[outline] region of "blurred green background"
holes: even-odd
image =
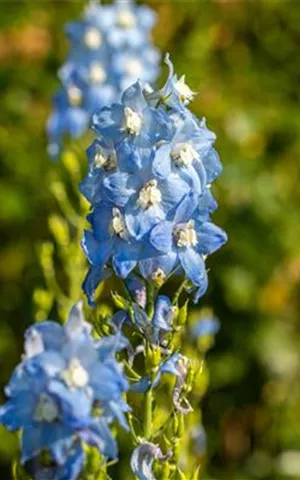
[[[186,74],[189,85],[199,93],[192,107],[197,116],[207,116],[208,126],[218,134],[217,148],[224,164],[224,173],[213,189],[221,207],[213,219],[229,233],[229,244],[210,259],[210,288],[202,304],[212,306],[222,323],[222,329],[209,356],[211,384],[203,405],[205,427],[208,434],[208,453],[210,458],[207,478],[219,480],[300,479],[300,302],[299,298],[300,268],[300,88],[299,44],[300,40],[300,4],[296,1],[238,1],[158,1],[150,3],[158,11],[159,21],[154,33],[155,44],[163,51],[170,51],[177,71]],[[64,60],[68,46],[63,33],[63,23],[80,16],[84,3],[80,1],[20,1],[1,1],[0,14],[1,107],[0,112],[0,217],[1,239],[0,266],[0,381],[2,390],[20,356],[24,329],[32,322],[35,312],[32,298],[34,290],[45,282],[38,261],[38,244],[52,238],[48,223],[49,215],[60,211],[49,185],[52,178],[60,178],[68,185],[68,170],[60,163],[54,164],[47,158],[45,123],[51,109],[51,97],[58,87],[56,72]],[[16,448],[16,439],[1,431],[0,454],[1,478],[10,479],[8,464]]]

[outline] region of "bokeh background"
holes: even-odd
[[[229,234],[229,244],[210,259],[210,288],[202,304],[213,307],[222,324],[214,349],[209,353],[210,387],[203,404],[204,423],[208,436],[209,467],[206,478],[218,480],[269,480],[300,479],[300,188],[300,64],[299,59],[300,25],[300,4],[296,1],[158,1],[148,2],[157,10],[159,21],[154,33],[155,44],[163,51],[170,51],[177,71],[186,74],[189,85],[199,93],[191,108],[198,116],[207,116],[208,126],[218,134],[217,148],[224,164],[224,173],[213,190],[221,206],[214,218]],[[69,243],[66,227],[61,219],[65,188],[75,207],[80,204],[70,185],[84,173],[72,164],[72,155],[54,165],[47,157],[45,123],[51,108],[51,97],[58,87],[56,72],[64,60],[68,47],[63,32],[64,23],[80,16],[84,3],[80,1],[23,0],[1,1],[0,8],[0,86],[1,92],[0,125],[0,218],[1,240],[0,265],[0,381],[2,390],[20,356],[24,328],[48,310],[55,316],[58,310],[47,295],[43,269],[53,281],[48,242],[41,253],[41,243],[54,241],[65,247]],[[10,479],[9,463],[17,448],[16,439],[1,430],[0,452],[1,478]],[[60,284],[65,296],[77,298],[80,279],[76,278],[70,291],[68,276],[62,269],[59,246],[54,253]],[[74,247],[72,260],[78,255],[78,248]]]

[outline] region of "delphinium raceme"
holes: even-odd
[[[184,430],[184,419],[193,409],[189,400],[200,366],[186,357],[184,343],[188,301],[182,303],[182,296],[192,295],[195,304],[204,294],[208,285],[206,258],[227,241],[225,232],[211,222],[211,214],[218,207],[209,187],[222,170],[218,154],[214,148],[215,136],[206,126],[205,118],[200,121],[188,110],[188,105],[195,95],[185,82],[185,78],[175,75],[168,55],[169,75],[164,88],[155,90],[138,80],[124,92],[120,101],[93,114],[92,125],[97,137],[88,150],[89,172],[79,187],[91,205],[91,212],[88,218],[91,228],[85,232],[82,244],[91,266],[82,286],[91,306],[95,305],[96,287],[108,277],[114,275],[124,282],[124,295],[113,293],[113,299],[118,309],[111,321],[116,329],[127,334],[131,352],[126,363],[136,380],[131,386],[130,395],[136,406],[135,396],[143,399],[143,410],[129,414],[132,437],[136,445],[131,458],[131,467],[135,476],[141,480],[176,478],[184,461],[180,452],[180,439]],[[157,426],[157,393],[162,386],[165,374],[173,375],[172,402],[168,406],[170,414],[161,426]],[[208,320],[189,334],[194,340],[206,334],[212,336],[217,330],[215,320]],[[172,297],[161,294],[160,289],[171,279],[177,279],[180,284]]]
[[[21,462],[26,464],[27,470],[34,480],[77,480],[86,462],[85,450],[87,445],[94,447],[98,453],[98,464],[93,475],[99,474],[107,459],[115,459],[118,454],[117,444],[111,432],[111,423],[120,423],[124,429],[129,429],[125,415],[129,408],[123,398],[123,394],[128,390],[129,384],[123,372],[123,367],[117,362],[115,357],[118,352],[128,347],[128,342],[120,332],[101,339],[95,339],[91,333],[91,325],[84,320],[81,302],[72,309],[66,324],[62,326],[55,322],[47,321],[36,324],[28,329],[25,334],[25,352],[21,362],[16,368],[6,389],[8,400],[0,409],[0,422],[12,431],[21,430]]]
[[[151,40],[150,33],[156,21],[155,13],[149,8],[145,6],[137,6],[129,0],[115,0],[113,5],[101,5],[96,1],[91,1],[86,9],[82,20],[68,24],[66,28],[66,32],[71,44],[70,52],[64,65],[59,71],[59,76],[61,83],[61,88],[54,98],[54,110],[48,121],[49,153],[52,157],[57,157],[62,148],[63,140],[65,133],[76,139],[89,129],[91,115],[97,110],[118,100],[122,91],[139,78],[144,81],[151,82],[155,80],[159,72],[160,55],[153,45]]]

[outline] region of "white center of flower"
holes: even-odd
[[[101,149],[102,148],[98,145],[97,144],[96,151],[94,158],[94,164],[97,169],[103,168],[108,171],[113,170],[115,169],[117,165],[117,161],[115,153],[111,152],[112,153],[108,155]]]
[[[136,25],[136,18],[134,14],[129,10],[125,9],[123,9],[119,14],[117,18],[117,25],[122,28],[126,29],[130,29],[135,27]]]
[[[34,419],[39,422],[46,422],[51,423],[57,419],[59,414],[59,411],[57,406],[54,400],[48,395],[44,393],[42,394],[41,394],[39,398],[39,402],[36,407],[34,414]]]
[[[180,100],[183,103],[187,101],[189,102],[192,101],[196,93],[192,91],[186,83],[185,80],[185,75],[183,75],[176,83],[175,81],[174,87],[178,94],[179,94]]]
[[[82,91],[76,86],[74,85],[69,87],[67,92],[68,96],[69,103],[73,106],[78,106],[81,104],[82,100]]]
[[[104,69],[100,63],[93,63],[90,68],[89,77],[90,77],[90,81],[94,84],[103,84],[105,81],[107,77],[106,73]]]
[[[141,207],[144,210],[148,209],[149,207],[154,206],[161,202],[162,198],[162,195],[160,190],[158,189],[157,184],[157,180],[153,179],[146,183],[140,191],[139,196],[137,201],[137,205]]]
[[[145,83],[143,89],[143,93],[146,95],[151,95],[154,91],[153,87],[148,83]]]
[[[190,220],[188,223],[179,225],[175,227],[174,232],[175,237],[177,244],[178,247],[185,247],[196,246],[198,242],[196,232],[194,228],[194,221]]]
[[[63,371],[61,375],[67,386],[71,389],[82,388],[86,387],[89,381],[89,377],[88,373],[82,366],[79,360],[74,357],[70,362],[68,368]]]
[[[125,66],[126,73],[131,76],[139,77],[142,73],[143,71],[143,67],[141,62],[136,58],[131,58],[126,61]]]
[[[118,208],[113,208],[112,213],[112,219],[110,223],[110,229],[111,233],[118,235],[120,238],[125,239],[127,238],[128,234],[127,230],[123,216]]]
[[[193,147],[191,143],[185,142],[187,143],[179,143],[175,146],[173,148],[171,152],[171,157],[174,162],[177,166],[190,166],[193,162],[195,160],[199,160],[200,158],[199,154],[197,152]]]
[[[88,29],[85,33],[84,40],[85,45],[90,49],[97,49],[101,46],[102,42],[102,36],[98,29],[93,27]]]
[[[165,281],[166,277],[165,273],[161,268],[157,268],[152,275],[152,280],[156,283],[161,284]]]
[[[142,127],[143,119],[141,115],[140,115],[129,107],[125,107],[124,112],[125,117],[124,122],[124,127],[127,131],[130,134],[135,135],[139,135],[141,131]]]

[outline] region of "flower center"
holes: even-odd
[[[134,58],[130,58],[132,59],[127,60],[125,64],[125,69],[128,75],[138,77],[142,74],[143,68],[141,63],[138,59]]]
[[[103,150],[97,145],[96,150],[96,152],[94,158],[94,164],[97,169],[103,168],[107,171],[113,170],[115,169],[117,165],[117,161],[115,153],[111,152],[113,153],[106,155]]]
[[[192,101],[195,95],[195,91],[194,93],[185,82],[185,75],[183,75],[176,83],[175,81],[174,87],[176,91],[179,95],[180,101],[183,103],[187,101],[189,102]]]
[[[111,233],[116,235],[123,239],[125,239],[129,236],[127,230],[123,216],[118,208],[113,208],[112,213],[112,219],[110,223],[110,231]]]
[[[61,375],[67,386],[71,389],[83,388],[86,387],[89,381],[89,377],[88,373],[82,366],[78,359],[75,358],[71,360],[67,369],[63,371]]]
[[[178,247],[185,247],[196,246],[198,242],[196,232],[194,228],[194,221],[190,220],[188,223],[179,225],[175,227],[174,232],[175,237],[176,241]]]
[[[122,28],[126,29],[130,29],[135,27],[136,25],[136,20],[135,16],[130,10],[124,9],[119,13],[119,14],[117,18],[117,25]]]
[[[67,92],[70,105],[74,106],[78,106],[81,104],[82,100],[82,91],[76,86],[74,85],[69,87]]]
[[[92,27],[88,29],[85,33],[84,40],[85,45],[90,49],[96,49],[100,47],[102,43],[102,36],[98,29]]]
[[[185,166],[185,167],[190,166],[193,162],[195,160],[199,160],[200,158],[199,154],[197,152],[193,147],[191,143],[179,143],[172,149],[171,153],[171,157],[175,164],[175,165],[180,167]]]
[[[59,414],[59,411],[57,406],[54,400],[48,395],[44,393],[40,395],[38,404],[37,405],[34,414],[34,419],[39,422],[43,422],[51,423],[57,419]]]
[[[162,285],[164,282],[166,278],[166,274],[165,273],[161,268],[157,268],[153,273],[151,279],[152,277],[153,282],[158,285]]]
[[[103,84],[105,81],[107,77],[106,73],[104,69],[100,63],[93,63],[90,68],[89,77],[90,77],[90,81],[94,84]]]
[[[161,192],[160,191],[157,186],[157,180],[153,179],[146,183],[140,191],[139,196],[136,204],[144,210],[148,209],[149,207],[154,206],[161,202],[162,198]]]
[[[140,115],[129,107],[125,107],[124,112],[125,117],[124,122],[124,127],[127,131],[130,134],[135,135],[139,135],[141,131],[142,127],[143,119],[141,115]]]

